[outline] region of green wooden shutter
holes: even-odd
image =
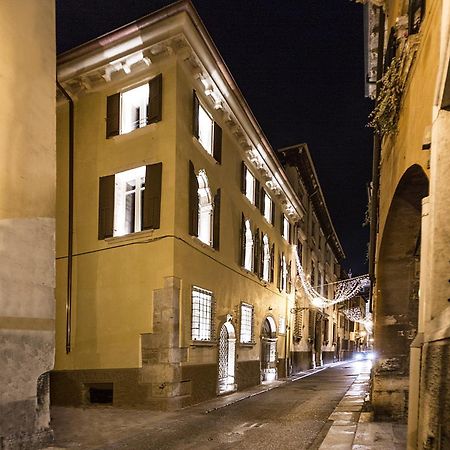
[[[261,188],[259,193],[260,201],[259,206],[260,204],[260,211],[263,216],[264,216],[265,212],[265,192],[264,188]]]
[[[213,225],[213,248],[219,251],[220,245],[220,211],[221,193],[221,189],[219,188],[216,193],[214,197],[214,202]]]
[[[279,254],[279,258],[278,277],[278,288],[281,293],[282,290],[282,256],[283,255]]]
[[[240,237],[240,264],[243,268],[245,264],[245,218],[243,212],[241,216]]]
[[[259,180],[255,178],[255,191],[254,195],[255,199],[255,205],[259,210],[260,204],[260,184]]]
[[[115,180],[115,176],[112,175],[99,178],[99,206],[98,229],[98,240],[113,236],[114,222],[114,202]]]
[[[253,239],[253,271],[258,277],[260,274],[260,256],[261,248],[260,233],[258,227],[255,231]]]
[[[272,246],[270,256],[270,282],[273,282],[274,280],[274,275],[275,257],[275,244],[272,244]]]
[[[213,140],[213,156],[216,161],[220,164],[222,161],[222,130],[220,126],[215,122],[214,121]]]
[[[198,185],[198,181],[192,161],[189,161],[189,234],[194,236],[198,236],[198,216],[199,212]]]
[[[276,211],[276,206],[275,204],[271,199],[272,207],[271,222],[273,226],[277,225],[275,223]]]
[[[193,121],[192,126],[193,132],[193,136],[198,139],[199,135],[199,119],[198,115],[199,111],[199,102],[195,91],[193,91]]]
[[[149,98],[147,112],[147,123],[149,124],[158,122],[162,120],[162,74],[159,74],[149,82]]]
[[[290,260],[287,266],[287,277],[286,290],[288,294],[290,294],[292,289],[292,282],[291,271],[292,267],[291,262]]]
[[[143,209],[143,220],[142,229],[160,229],[160,223],[161,199],[162,175],[162,162],[146,166],[146,172],[144,196]]]
[[[244,162],[245,161],[241,161],[241,191],[245,196],[246,188],[246,174],[247,168]]]
[[[106,139],[120,134],[120,92],[115,94],[107,97],[107,106],[106,129]]]

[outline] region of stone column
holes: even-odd
[[[54,246],[55,224],[55,91],[55,7],[53,0],[0,1],[0,52],[3,62],[0,68],[0,303],[0,449],[35,448],[51,438],[50,429],[48,375],[54,364],[54,319],[55,255]]]

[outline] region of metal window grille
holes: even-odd
[[[213,297],[212,292],[193,286],[192,291],[192,326],[191,330],[192,334],[192,340],[203,341],[208,341],[212,340],[212,327]]]
[[[252,337],[253,331],[253,306],[246,304],[241,304],[240,337],[240,343],[251,343],[253,336]]]

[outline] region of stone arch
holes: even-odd
[[[398,184],[391,202],[382,236],[377,267],[376,300],[374,312],[374,324],[375,349],[378,358],[374,373],[373,400],[377,416],[403,420],[407,413],[408,380],[410,347],[418,329],[420,244],[421,222],[421,200],[428,195],[428,179],[420,165],[412,165],[403,175]]]
[[[261,381],[274,381],[277,377],[277,329],[275,319],[271,316],[266,316],[262,324],[261,331]]]

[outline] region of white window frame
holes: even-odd
[[[198,184],[198,238],[204,243],[211,246],[213,242],[213,216],[214,206],[208,179],[206,171],[202,169],[197,176]]]
[[[282,235],[285,240],[289,242],[290,228],[291,225],[285,214],[283,214],[283,230]]]
[[[245,235],[244,252],[244,268],[249,271],[253,271],[253,247],[254,245],[253,240],[253,236],[251,228],[250,222],[247,218],[244,223],[245,225],[245,230],[244,237]]]
[[[198,140],[199,142],[208,154],[213,155],[214,143],[214,120],[203,105],[198,100],[198,109],[197,113],[198,127]]]
[[[245,195],[248,200],[254,205],[255,205],[256,195],[257,195],[256,190],[256,178],[248,168],[245,164],[245,171],[244,175],[245,179]]]
[[[264,233],[262,241],[263,245],[263,262],[262,279],[267,282],[271,281],[270,280],[271,265],[270,246],[269,240],[268,236]]]
[[[142,229],[142,216],[143,198],[145,187],[146,166],[142,166],[136,168],[121,172],[115,174],[114,207],[114,221],[113,236],[121,236],[141,231]],[[133,211],[127,208],[127,201],[132,195],[134,198],[134,206]],[[130,182],[134,183],[135,187],[130,189],[129,186]],[[134,213],[134,220],[131,218]]]
[[[254,306],[247,303],[241,303],[240,314],[240,343],[245,344],[253,344],[253,325],[254,310]]]
[[[267,222],[273,225],[272,221],[273,217],[272,215],[273,213],[273,203],[271,198],[265,190],[264,191],[263,199],[264,205],[264,217]]]
[[[147,113],[149,97],[149,83],[144,84],[128,90],[121,93],[120,98],[120,134],[126,134],[138,128],[146,127],[147,123]],[[132,116],[137,114],[137,118]]]
[[[213,331],[213,292],[201,288],[197,286],[192,286],[191,297],[191,305],[192,311],[191,318],[191,337],[192,341],[201,341],[205,342],[212,341]]]

